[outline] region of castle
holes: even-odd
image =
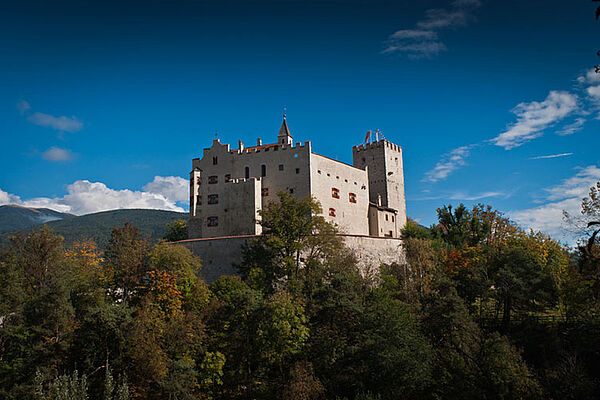
[[[400,232],[406,222],[402,153],[401,147],[377,136],[372,138],[368,134],[364,144],[353,147],[353,166],[313,152],[311,142],[294,143],[285,115],[275,143],[265,144],[258,138],[256,146],[245,147],[241,140],[236,150],[215,138],[210,148],[204,149],[202,157],[193,159],[190,177],[190,197],[189,240],[184,242],[203,259],[205,274],[210,281],[225,273],[233,273],[231,264],[239,259],[239,250],[244,242],[261,234],[259,211],[270,202],[277,200],[277,193],[285,191],[299,198],[314,197],[321,205],[325,219],[337,225],[346,242],[364,261],[392,262],[400,253]]]

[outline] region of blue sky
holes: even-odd
[[[460,0],[378,1],[128,1],[19,1],[0,4],[0,85],[0,202],[47,207],[79,214],[114,208],[144,207],[187,210],[187,178],[192,158],[199,156],[217,133],[222,142],[274,140],[280,125],[283,105],[287,106],[288,123],[297,141],[312,140],[314,151],[351,163],[351,146],[361,143],[367,130],[380,129],[388,140],[403,146],[408,215],[426,225],[435,222],[435,209],[444,204],[485,202],[513,217],[523,225],[562,236],[562,210],[578,213],[580,200],[594,182],[600,180],[599,131],[600,77],[589,72],[598,59],[600,22],[595,22],[593,2]]]

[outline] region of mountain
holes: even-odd
[[[0,207],[0,234],[23,230],[34,225],[74,217],[74,215],[66,213],[59,212],[45,208],[29,208],[16,205],[4,205]]]
[[[143,235],[149,235],[153,242],[163,237],[167,230],[166,225],[175,220],[188,218],[188,213],[146,209],[122,209],[70,217],[44,223],[56,233],[62,235],[65,239],[65,244],[68,246],[75,241],[89,238],[94,239],[100,248],[104,249],[109,240],[113,227],[122,227],[126,221],[137,227]],[[8,242],[8,237],[16,231],[28,231],[41,229],[44,224],[38,224],[22,229],[18,229],[8,234],[4,234],[0,239],[0,247],[4,247]],[[0,226],[4,226],[4,221],[0,215]]]

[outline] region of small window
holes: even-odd
[[[245,178],[248,179],[250,175],[250,172],[249,167],[245,167]]]
[[[352,203],[357,203],[356,194],[354,193],[349,193],[349,202]]]
[[[330,175],[330,173],[327,173],[328,178]]]
[[[391,216],[391,221],[394,222],[395,222],[395,220],[394,216]]]
[[[344,183],[348,183],[348,180],[347,179],[343,180],[346,182]]]
[[[279,168],[279,171],[283,171],[284,169],[284,165],[282,164],[280,164],[278,168]]]
[[[340,179],[339,176],[336,176],[336,179]]]
[[[208,181],[209,184],[217,184],[218,182],[218,176],[209,176]]]
[[[293,194],[294,193],[294,189],[292,188],[290,188],[289,191],[290,194]]]
[[[231,180],[231,174],[226,174],[225,177],[225,182],[231,182],[232,178]]]
[[[266,165],[262,164],[264,165],[261,165],[261,175],[262,177],[266,177],[267,172]]]
[[[208,204],[218,204],[218,194],[209,194],[208,197]]]
[[[273,147],[274,151],[278,151],[278,146],[277,145]]]
[[[267,197],[269,194],[269,189],[267,188],[262,188],[261,190],[261,194],[263,197]]]
[[[218,217],[214,216],[212,217],[208,217],[207,220],[207,226],[210,227],[218,226]]]
[[[298,168],[296,168],[295,171],[296,174],[299,174],[300,173],[300,169]]]
[[[385,220],[388,221],[388,216],[389,215],[385,214]]]
[[[332,197],[338,199],[340,198],[339,191],[340,190],[336,188],[332,188]]]
[[[317,174],[321,174],[321,170],[316,171],[319,173]]]
[[[200,175],[199,177],[198,175],[196,182],[197,180],[197,184],[200,185],[201,185],[202,180]]]
[[[218,159],[217,157],[213,157],[213,165],[217,165],[218,163]]]
[[[198,195],[197,198],[197,203],[198,205],[202,205],[202,195]]]
[[[336,217],[336,210],[333,208],[329,208],[329,216],[334,217]]]

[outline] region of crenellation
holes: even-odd
[[[321,204],[323,217],[337,226],[342,234],[398,240],[400,232],[406,221],[402,158],[402,147],[383,139],[352,146],[353,164],[348,164],[313,152],[310,141],[294,142],[285,117],[276,142],[264,144],[259,138],[255,147],[245,147],[240,139],[237,149],[230,149],[229,144],[222,144],[218,138],[213,140],[212,147],[203,149],[203,158],[193,158],[190,176],[190,217],[189,230],[190,238],[207,239],[261,234],[262,228],[258,222],[260,209],[277,200],[277,194],[282,191],[287,192],[300,199],[312,196]]]

